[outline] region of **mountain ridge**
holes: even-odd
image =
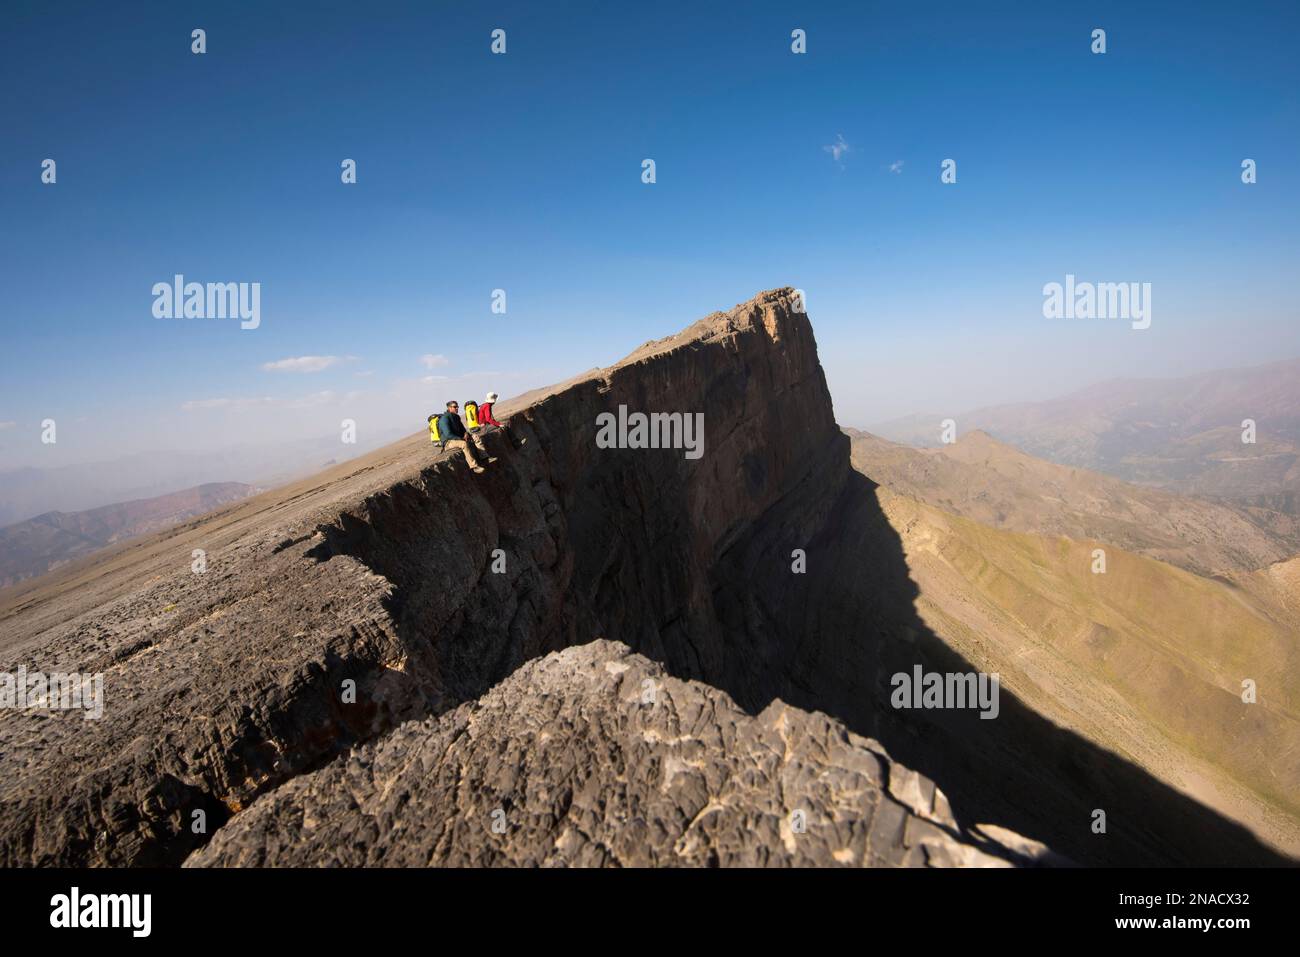
[[[236,482],[208,483],[150,498],[130,500],[74,512],[50,511],[0,529],[0,589],[40,575],[116,542],[145,534],[205,513],[258,492],[254,486]]]
[[[980,429],[1028,454],[1062,465],[1087,468],[1128,481],[1183,494],[1300,514],[1300,359],[1290,359],[1259,366],[1209,372],[1181,378],[1116,380],[1097,384],[1054,399],[989,406],[957,415],[911,416],[876,425],[869,431],[893,441],[921,447],[940,446],[941,422],[953,418],[959,435]],[[1252,436],[1247,429],[1248,421],[1255,424]]]
[[[900,493],[988,525],[1015,531],[1065,535],[1074,539],[1093,538],[1210,576],[1254,570],[1300,553],[1300,520],[1290,514],[1187,496],[1122,481],[1098,471],[1053,463],[1028,454],[980,430],[967,431],[954,443],[921,449],[886,440],[860,430],[844,429],[851,439],[853,464],[872,479]]]

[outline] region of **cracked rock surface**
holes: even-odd
[[[934,783],[891,760],[876,741],[851,733],[835,720],[774,701],[756,717],[745,714],[725,693],[698,682],[678,680],[620,643],[600,640],[533,660],[478,700],[434,718],[411,722],[313,773],[301,776],[250,807],[187,862],[187,866],[562,866],[1005,866],[1048,858],[1046,848],[1011,833],[980,839],[962,834]]]

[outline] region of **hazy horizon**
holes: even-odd
[[[1298,355],[1249,365],[1207,365],[1176,374],[1158,375],[1118,375],[1080,380],[1075,386],[1047,385],[1037,390],[1018,390],[1013,386],[998,401],[985,401],[986,393],[976,401],[955,400],[942,410],[944,414],[962,414],[988,407],[1056,400],[1118,380],[1151,381],[1175,380],[1209,373],[1238,371],[1300,361]],[[0,475],[32,469],[65,467],[116,462],[145,455],[200,455],[211,452],[266,448],[272,442],[240,441],[233,444],[147,445],[127,450],[114,450],[106,456],[93,456],[85,459],[57,458],[62,449],[43,460],[38,457],[26,465],[5,466]],[[900,419],[936,414],[941,409],[918,406],[892,416],[862,417],[851,421],[841,414],[835,383],[828,371],[828,387],[836,407],[836,420],[841,426],[870,431],[872,426],[886,425]],[[423,431],[424,422],[399,423],[400,411],[370,419],[374,432],[390,441]],[[506,402],[529,391],[557,384],[582,372],[576,369],[569,374],[527,384],[515,391],[501,393],[501,401]],[[296,441],[325,443],[335,441],[335,430],[322,429],[314,433],[293,432],[290,437]],[[450,388],[443,389],[449,398],[472,397],[487,389],[474,390]],[[263,476],[230,476],[229,481],[254,481]],[[623,357],[619,356],[592,368],[607,367]],[[73,447],[72,452],[87,451],[95,447],[83,445]],[[824,367],[834,361],[834,357],[822,354]],[[87,416],[73,420],[75,425],[91,421]],[[340,461],[349,456],[348,451],[340,447]],[[375,446],[374,441],[362,443],[367,449]],[[934,393],[926,392],[927,401],[937,402],[930,398]]]
[[[282,484],[369,452],[423,430],[423,424],[383,424],[384,416],[378,415],[355,444],[343,446],[332,432],[293,436],[286,444],[243,442],[206,448],[166,447],[146,448],[85,461],[62,461],[0,469],[0,478],[16,478],[32,471],[35,477],[37,498],[18,496],[14,485],[0,486],[0,527],[20,522],[48,511],[75,511],[172,492],[209,482],[239,482],[270,487]],[[992,407],[1057,400],[1105,385],[1117,377],[1108,377],[1069,388],[1047,389],[1047,394],[1015,396],[1002,402],[962,405],[944,409],[914,409],[899,416],[868,421],[848,421],[839,411],[834,381],[827,381],[839,426],[870,432],[903,444],[913,444],[907,431],[890,428],[928,417],[961,416]],[[115,484],[106,482],[106,472],[96,472],[97,486],[68,490],[51,480],[64,471],[76,485],[80,482],[79,470],[89,467],[111,470]],[[1300,361],[1300,356],[1245,367],[1235,366],[1188,371],[1187,376],[1263,368]],[[1177,381],[1185,376],[1132,376],[1129,381]],[[565,381],[569,375],[523,388],[517,394]],[[508,402],[515,394],[502,394],[502,400]],[[830,360],[821,348],[823,365]]]

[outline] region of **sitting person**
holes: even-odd
[[[447,401],[445,412],[436,421],[436,434],[442,448],[453,450],[461,450],[467,463],[475,473],[482,474],[485,470],[475,454],[475,445],[471,444],[470,436],[460,418],[458,404],[455,400]],[[486,455],[486,451],[479,448]]]
[[[493,408],[498,398],[498,394],[494,392],[489,392],[484,403],[477,407],[477,420],[481,425],[486,426],[501,427],[501,423],[496,420],[493,415]]]

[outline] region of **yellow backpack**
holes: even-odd
[[[472,400],[466,403],[465,408],[466,426],[469,430],[478,428],[480,424],[478,420],[478,408],[477,403]]]
[[[441,441],[438,430],[438,416],[435,415],[431,415],[428,420],[430,436],[430,441],[435,443]]]

